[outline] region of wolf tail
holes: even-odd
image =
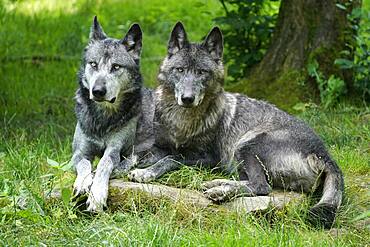
[[[341,204],[344,192],[344,183],[343,176],[341,171],[337,165],[330,157],[327,157],[323,160],[325,164],[323,171],[323,186],[322,195],[320,201],[309,210],[308,219],[312,224],[326,228],[330,228],[334,222],[336,213],[338,209]]]

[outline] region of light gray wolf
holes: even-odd
[[[224,179],[209,181],[204,184],[205,194],[208,198],[218,202],[240,196],[266,195],[274,188],[308,193],[319,192],[321,199],[309,211],[310,220],[325,227],[330,227],[334,221],[336,212],[342,201],[344,186],[341,170],[330,156],[320,138],[302,121],[288,114],[269,103],[251,98],[241,94],[225,92],[223,88],[224,80],[224,69],[222,61],[223,49],[223,36],[218,26],[213,28],[202,43],[193,43],[189,42],[183,25],[179,21],[172,31],[168,45],[168,53],[161,65],[158,78],[160,84],[155,93],[156,103],[154,122],[155,143],[152,149],[151,166],[144,169],[136,169],[129,172],[129,178],[134,181],[147,182],[155,179],[167,172],[177,168],[183,163],[190,165],[198,163],[216,165],[224,171],[238,174],[239,180],[233,181]]]
[[[107,37],[95,16],[90,33],[90,40],[84,51],[82,62],[78,75],[79,88],[76,93],[76,105],[75,110],[77,118],[77,123],[73,140],[73,156],[71,161],[76,169],[77,175],[74,185],[74,195],[87,194],[87,210],[93,212],[101,211],[105,207],[108,194],[108,182],[113,169],[119,167],[122,171],[131,167],[122,167],[132,164],[123,158],[133,153],[133,144],[143,141],[137,147],[145,149],[145,145],[151,146],[150,142],[151,128],[146,128],[145,123],[151,122],[154,113],[149,112],[152,107],[140,104],[145,101],[148,105],[152,100],[150,91],[142,87],[142,79],[139,62],[142,45],[142,32],[139,24],[133,24],[125,36],[120,40]],[[101,158],[94,175],[92,169],[92,163],[95,157]]]

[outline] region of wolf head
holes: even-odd
[[[139,70],[139,62],[142,44],[142,32],[139,24],[133,24],[125,36],[121,40],[113,39],[106,36],[95,15],[90,33],[90,41],[84,51],[84,56],[80,73],[80,86],[88,90],[89,98],[96,102],[108,103],[112,104],[124,93],[140,86],[141,80]]]
[[[161,66],[158,79],[162,86],[168,89],[174,96],[178,105],[185,107],[196,107],[201,104],[205,96],[210,97],[216,94],[222,90],[224,76],[222,60],[223,48],[223,39],[221,31],[217,26],[213,28],[202,43],[189,43],[186,32],[182,23],[178,22],[173,29],[168,44],[168,53]]]

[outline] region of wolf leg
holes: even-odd
[[[271,190],[266,178],[265,170],[263,164],[260,164],[260,160],[254,156],[249,153],[245,153],[243,149],[240,149],[236,156],[240,162],[239,173],[239,177],[240,181],[235,181],[224,179],[218,179],[206,182],[201,186],[203,187],[205,196],[214,201],[222,201],[229,200],[236,197],[244,196],[248,196],[267,195]],[[243,157],[245,159],[239,159]]]
[[[74,135],[72,147],[73,151],[73,155],[71,161],[75,170],[76,170],[77,176],[73,186],[74,196],[76,197],[89,192],[89,190],[93,180],[92,167],[91,161],[92,161],[95,155],[95,149],[93,144],[86,137],[81,129],[79,124],[77,124],[76,129]]]
[[[118,166],[113,169],[111,177],[114,178],[119,178],[124,176],[137,165],[138,161],[138,156],[134,154],[133,154],[128,157],[123,159],[119,164]]]
[[[109,180],[111,174],[114,167],[118,165],[120,160],[120,152],[116,150],[109,150],[107,149],[103,156],[98,164],[96,172],[94,177],[89,196],[87,202],[87,211],[96,212],[102,211],[106,205],[106,201],[108,196],[108,192]]]
[[[73,192],[74,196],[78,196],[87,193],[89,190],[93,180],[92,167],[90,160],[83,158],[81,154],[75,153],[72,158],[72,163],[73,163],[77,173],[77,176],[73,186]]]
[[[178,169],[181,165],[181,163],[175,160],[173,156],[166,156],[155,163],[155,164],[144,169],[136,169],[130,172],[129,172],[128,176],[130,180],[138,182],[148,182],[152,181],[166,173],[173,170]]]
[[[204,191],[204,195],[211,200],[216,202],[220,202],[233,199],[232,198],[243,196],[254,196],[253,190],[251,186],[248,181],[236,181],[224,179],[217,179],[215,180],[209,181],[202,184]]]

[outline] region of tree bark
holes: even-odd
[[[288,109],[298,103],[312,98],[317,99],[318,92],[317,87],[314,81],[309,79],[306,71],[307,63],[315,59],[319,65],[319,70],[327,77],[333,74],[345,80],[350,90],[352,83],[352,75],[351,71],[344,71],[339,69],[334,63],[335,59],[339,58],[341,50],[349,50],[347,44],[351,43],[352,35],[353,31],[347,18],[353,7],[361,5],[361,0],[341,0],[337,1],[333,0],[282,0],[279,12],[276,28],[269,48],[261,62],[251,70],[250,75],[242,82],[231,88],[231,90],[241,91],[253,97],[264,98],[274,103],[283,108]],[[347,9],[338,8],[337,4],[346,5]],[[353,51],[350,51],[347,58],[353,59]]]

